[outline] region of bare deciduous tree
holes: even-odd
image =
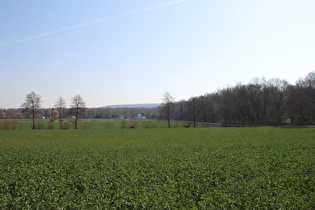
[[[62,119],[64,115],[64,111],[66,108],[66,104],[65,100],[61,97],[60,96],[55,104],[55,106],[59,113],[59,119],[60,125],[60,129],[62,129]]]
[[[200,109],[200,103],[199,105],[200,101],[197,97],[192,97],[188,100],[187,107],[187,113],[189,117],[193,120],[193,124],[195,128],[196,126],[196,122],[198,115],[199,117]]]
[[[79,117],[80,117],[83,112],[85,108],[85,103],[81,96],[79,95],[75,96],[72,100],[72,107],[74,114],[74,116],[75,120],[74,118],[75,129],[77,129],[77,125]]]
[[[170,125],[171,115],[173,111],[174,105],[174,98],[169,94],[171,93],[166,92],[164,95],[162,101],[163,99],[163,106],[162,110],[163,114],[166,118],[168,122],[168,128],[170,128]]]
[[[35,129],[35,115],[37,114],[37,110],[40,108],[41,104],[41,97],[37,94],[35,92],[31,92],[31,93],[26,95],[26,97],[25,102],[20,106],[25,110],[23,111],[29,112],[32,116],[32,129]]]
[[[231,114],[232,100],[231,95],[232,97],[232,88],[226,88],[219,91],[220,97],[220,99],[219,104],[220,102],[219,110],[218,110],[221,116],[224,127],[226,127],[230,122],[231,124]]]

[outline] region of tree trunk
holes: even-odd
[[[168,128],[172,128],[170,126],[170,104],[167,104],[167,114],[168,124]]]
[[[77,129],[77,118],[75,118],[75,129]]]
[[[60,120],[59,118],[60,125],[60,129],[62,129],[62,118],[60,113]]]
[[[79,112],[79,107],[77,107],[76,110],[75,123],[75,129],[77,129],[77,125]]]
[[[77,129],[77,120],[78,120],[76,115],[75,118],[75,129]]]
[[[33,119],[32,120],[33,122],[32,129],[35,129],[35,113],[33,111],[32,115]]]
[[[60,129],[62,129],[62,108],[60,104],[59,117]]]

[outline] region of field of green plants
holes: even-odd
[[[115,129],[136,128],[167,128],[167,122],[159,120],[144,120],[122,119],[82,119],[84,120],[79,120],[78,129]],[[6,120],[0,119],[0,130],[15,130],[28,129],[32,129],[32,121],[28,119],[10,120],[4,119]],[[35,129],[60,129],[60,123],[56,119],[53,123],[48,119],[39,119],[35,120]],[[192,127],[192,123],[184,122],[180,122],[174,121],[170,124],[172,128]],[[62,129],[74,129],[74,124],[71,119],[67,119],[62,121]],[[204,126],[199,124],[198,126]]]
[[[213,128],[184,128],[168,129],[164,128],[146,129],[52,129],[32,130],[28,129],[12,130],[0,130],[0,209],[86,209],[107,208],[186,209],[228,209],[232,208],[243,209],[315,209],[315,128],[277,128],[271,127],[249,128]]]

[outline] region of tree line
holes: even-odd
[[[172,119],[183,121],[191,121],[196,127],[196,122],[219,123],[225,126],[255,126],[278,125],[288,124],[299,125],[315,125],[315,71],[307,74],[305,77],[298,80],[295,85],[291,85],[285,80],[276,79],[256,78],[252,80],[249,84],[243,84],[239,83],[234,86],[222,88],[213,93],[202,95],[204,96],[192,97],[188,100],[184,100],[172,103],[171,114]],[[162,109],[161,115],[166,119],[168,114]]]
[[[58,120],[62,129],[62,122],[64,118],[72,118],[76,129],[79,118],[101,118],[106,119],[129,118],[131,119],[140,113],[148,119],[163,119],[168,121],[169,128],[171,120],[180,121],[190,121],[195,128],[197,123],[218,123],[224,126],[254,126],[277,125],[289,124],[296,125],[315,125],[315,120],[315,71],[307,74],[304,78],[300,78],[294,85],[289,84],[286,80],[277,79],[257,78],[253,79],[250,83],[246,84],[239,83],[233,86],[222,88],[215,92],[175,102],[173,97],[169,93],[165,93],[162,99],[162,106],[155,108],[86,108],[83,98],[79,95],[71,99],[71,108],[66,108],[65,100],[61,97],[58,98],[54,107],[47,109],[40,108],[41,101],[41,97],[37,94],[33,92],[27,95],[25,100],[20,109],[0,109],[0,119],[6,119],[29,118],[33,119],[33,128],[35,128],[34,119],[44,116],[53,120]]]
[[[91,108],[85,107],[84,111],[82,111],[81,118],[90,119],[132,119],[136,118],[139,113],[147,119],[159,119],[159,107],[149,108],[141,107],[137,107],[131,108],[125,107],[109,108],[111,107],[101,108]],[[52,108],[39,108],[36,113],[35,118],[38,119],[43,117],[45,118],[49,118],[52,120],[58,120],[60,117],[65,118],[73,118],[74,116],[72,108],[68,108],[64,105],[62,111],[62,115],[58,114],[60,113],[59,106],[55,106]],[[29,112],[24,112],[22,107],[17,109],[0,109],[0,119],[28,119],[32,117]]]
[[[52,110],[49,117],[53,121],[57,119],[58,119],[60,126],[61,130],[63,124],[62,122],[65,117],[70,114],[72,115],[73,122],[74,124],[74,128],[77,129],[78,122],[79,118],[83,115],[84,115],[85,107],[85,103],[83,99],[80,95],[77,95],[71,99],[71,108],[66,112],[67,111],[66,104],[65,100],[61,97],[58,98],[55,104],[55,109],[52,109]],[[32,129],[35,129],[35,119],[38,118],[38,114],[40,114],[41,102],[42,102],[41,98],[42,97],[34,92],[30,92],[32,93],[27,94],[25,100],[25,102],[21,105],[21,109],[22,113],[25,113],[30,115],[32,119]]]

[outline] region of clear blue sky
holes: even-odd
[[[247,83],[255,77],[261,77],[285,79],[293,85],[298,79],[315,70],[315,0],[307,0],[171,0],[66,0],[43,1],[39,0],[0,0],[0,108],[18,108],[24,102],[26,94],[34,91],[43,97],[42,107],[52,107],[59,96],[65,98],[69,107],[71,98],[78,94],[82,96],[88,107],[96,107],[113,104],[160,103],[165,91],[169,91],[176,101],[213,92],[228,85],[234,85],[238,82]]]

